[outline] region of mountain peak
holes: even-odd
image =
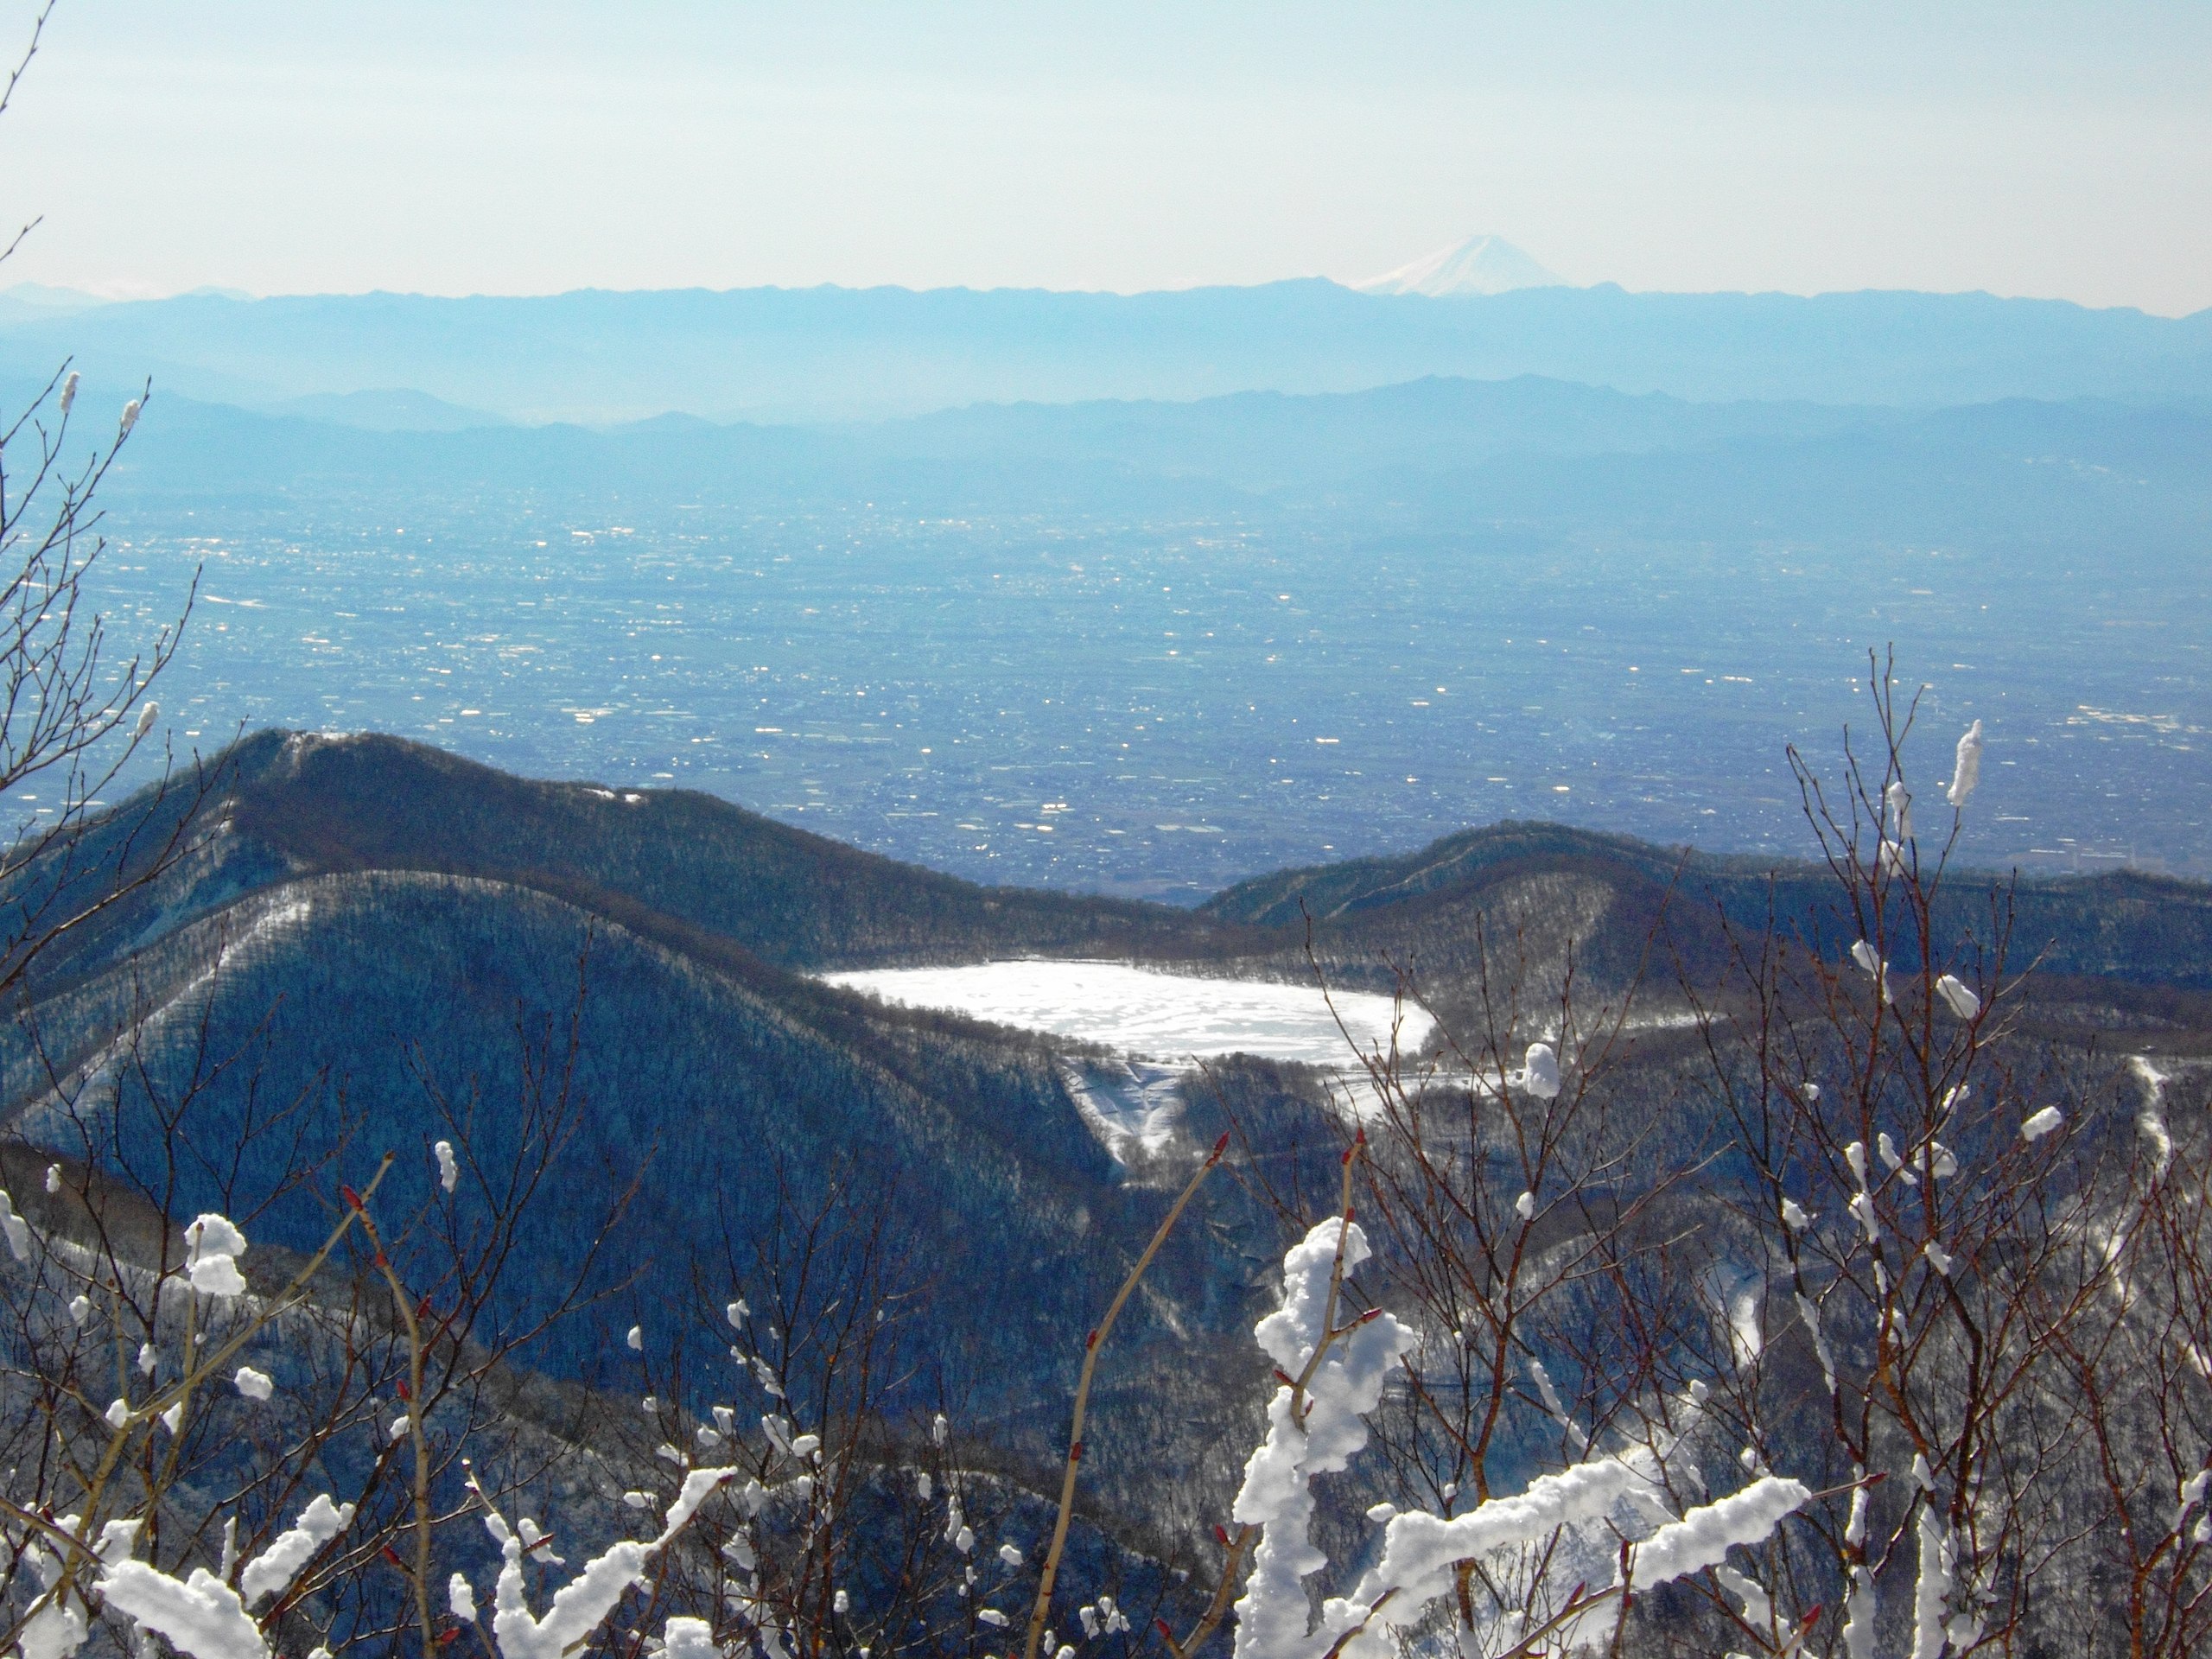
[[[1380,295],[1419,295],[1434,297],[1460,297],[1489,296],[1523,288],[1563,286],[1562,280],[1516,246],[1496,236],[1484,234],[1431,253],[1384,274],[1351,285],[1358,291]]]

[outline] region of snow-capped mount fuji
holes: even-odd
[[[1351,285],[1360,292],[1388,296],[1416,295],[1435,297],[1470,297],[1491,296],[1521,289],[1567,286],[1563,280],[1503,238],[1492,235],[1482,235],[1433,252],[1386,273]]]

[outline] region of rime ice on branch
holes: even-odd
[[[1766,1475],[1732,1495],[1673,1519],[1657,1478],[1666,1457],[1641,1446],[1536,1478],[1518,1496],[1492,1499],[1452,1518],[1420,1512],[1394,1513],[1386,1523],[1380,1558],[1348,1596],[1326,1599],[1316,1623],[1303,1580],[1328,1564],[1311,1538],[1314,1476],[1344,1471],[1369,1439],[1364,1415],[1375,1409],[1417,1333],[1387,1312],[1335,1324],[1342,1272],[1365,1262],[1370,1251],[1363,1230],[1347,1217],[1320,1223],[1285,1256],[1282,1306],[1259,1324],[1255,1335],[1285,1380],[1269,1405],[1268,1436],[1249,1459],[1233,1518],[1262,1529],[1245,1593],[1236,1604],[1236,1659],[1392,1659],[1404,1633],[1453,1590],[1459,1565],[1548,1541],[1565,1529],[1604,1521],[1625,1502],[1641,1514],[1667,1517],[1625,1554],[1626,1577],[1599,1595],[1568,1602],[1554,1638],[1562,1649],[1605,1639],[1592,1612],[1626,1587],[1646,1587],[1720,1566],[1732,1547],[1760,1543],[1812,1496],[1800,1482]]]

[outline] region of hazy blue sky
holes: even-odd
[[[2180,313],[2212,304],[2212,4],[768,4],[65,0],[0,135],[0,216],[48,220],[1,279],[155,294],[209,283],[265,292],[397,289],[443,292],[815,283],[1139,288],[1373,273],[1478,231],[1503,234],[1569,279],[1655,289],[1978,288]],[[20,36],[32,7],[0,0],[0,31]]]

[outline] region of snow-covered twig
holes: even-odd
[[[566,1585],[556,1592],[543,1618],[530,1612],[522,1564],[530,1542],[486,1502],[485,1525],[502,1551],[502,1566],[496,1585],[493,1629],[501,1659],[563,1659],[594,1631],[626,1591],[642,1578],[647,1561],[676,1538],[710,1493],[742,1472],[736,1466],[691,1470],[664,1515],[662,1531],[650,1541],[621,1540],[592,1560]]]

